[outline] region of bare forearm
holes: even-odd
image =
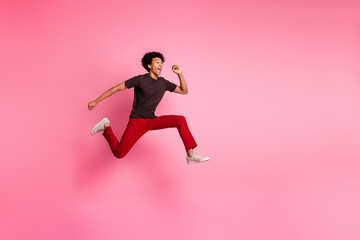
[[[123,90],[127,88],[124,81],[116,86],[108,90],[101,95],[96,99],[95,100],[88,103],[88,108],[90,111],[94,109],[98,103],[108,97],[109,97],[115,93],[115,92]]]
[[[97,104],[106,98],[111,96],[112,95],[116,92],[114,89],[115,88],[112,88],[108,90],[98,97],[98,98],[94,100],[96,103]]]
[[[183,73],[182,73],[178,74],[178,75],[180,82],[180,87],[184,92],[185,94],[189,92],[188,91],[187,85],[185,79],[183,75]]]
[[[114,87],[108,90],[101,95],[95,100],[93,101],[97,104],[101,101],[108,97],[109,97],[118,91],[122,91],[122,90],[126,89],[126,87],[125,82],[123,82]]]

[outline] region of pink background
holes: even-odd
[[[360,46],[360,4],[356,1],[264,1],[82,1],[0,1],[0,88],[1,94],[0,239],[82,239],[86,240],[135,239],[275,239],[279,240],[360,239],[359,221],[360,217],[360,84],[359,80]],[[102,136],[89,134],[93,125],[106,116],[111,120],[116,135],[120,137],[127,123],[133,99],[133,90],[123,91],[101,102],[93,112],[87,111],[87,103],[111,87],[136,75],[146,73],[139,62],[146,51],[161,51],[165,57],[163,77],[178,84],[178,78],[170,69],[174,63],[182,68],[189,87],[189,95],[166,93],[156,113],[184,115],[199,146],[197,152],[212,158],[210,162],[187,166],[183,146],[176,129],[148,132],[123,160],[114,158]]]

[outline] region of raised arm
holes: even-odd
[[[180,82],[180,86],[177,86],[173,92],[176,93],[182,94],[184,95],[188,93],[188,90],[187,85],[182,72],[178,65],[173,65],[172,68],[173,72],[177,74],[179,78]]]
[[[100,102],[106,98],[109,97],[115,93],[119,91],[125,90],[127,88],[125,84],[125,82],[123,82],[119,84],[112,88],[111,88],[105,92],[96,99],[95,100],[88,103],[88,108],[89,110],[93,110],[99,102]]]

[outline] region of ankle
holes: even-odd
[[[104,128],[111,126],[109,125],[111,124],[108,123],[104,124]]]
[[[193,155],[194,154],[193,149],[189,149],[187,152],[187,156],[191,158]]]

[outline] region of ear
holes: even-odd
[[[148,64],[148,68],[150,69],[151,68],[151,64]]]

